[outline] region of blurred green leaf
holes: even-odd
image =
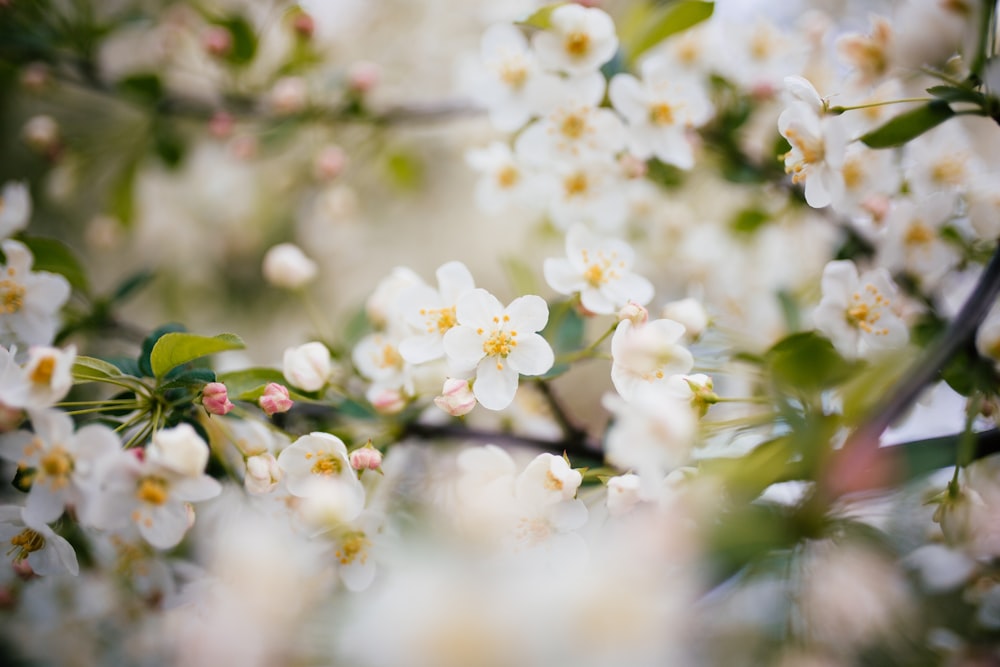
[[[179,166],[183,159],[186,151],[186,145],[184,139],[177,131],[173,124],[160,118],[153,126],[153,145],[155,153],[165,165],[173,169]]]
[[[858,367],[857,363],[848,362],[836,350],[830,341],[814,332],[810,331],[793,334],[783,339],[773,346],[765,355],[765,361],[775,384],[782,390],[813,392],[834,386],[850,378]]]
[[[109,191],[108,209],[120,222],[126,226],[130,225],[134,218],[135,210],[134,183],[138,170],[138,158],[129,161],[119,172]]]
[[[682,0],[668,5],[659,11],[650,19],[647,26],[626,50],[631,62],[635,62],[641,54],[673,35],[688,29],[710,18],[714,11],[714,2],[707,2],[696,0]]]
[[[876,149],[897,147],[903,145],[947,120],[956,114],[944,100],[935,100],[896,116],[877,128],[860,137],[860,141],[872,148]]]
[[[926,92],[938,98],[951,102],[967,102],[976,104],[982,107],[985,103],[985,97],[982,93],[969,88],[943,85],[929,87]]]
[[[245,346],[241,338],[233,334],[226,333],[211,337],[179,332],[168,332],[158,338],[151,351],[150,358],[150,364],[154,377],[162,377],[173,368],[202,357],[224,351],[243,349]]]
[[[424,166],[414,154],[403,151],[396,151],[387,156],[385,164],[387,174],[392,184],[402,190],[416,190],[422,185],[424,178]]]
[[[211,369],[205,368],[192,368],[184,369],[178,367],[173,370],[180,372],[170,373],[164,378],[168,380],[159,387],[163,390],[167,390],[179,388],[191,388],[200,387],[208,383],[216,381],[216,374]]]
[[[234,64],[243,65],[253,60],[257,51],[257,39],[250,23],[242,16],[238,15],[215,22],[228,31],[232,39],[232,48],[225,56],[228,61]]]
[[[564,355],[581,349],[585,330],[585,321],[576,309],[572,300],[566,300],[550,308],[550,318],[545,328],[541,331],[541,335],[550,343],[556,356]],[[539,379],[548,379],[556,377],[569,370],[569,364],[557,364]]]
[[[118,81],[116,87],[123,96],[137,103],[154,107],[161,101],[164,95],[164,89],[160,77],[154,73],[144,72],[130,75]]]
[[[525,261],[519,257],[514,255],[508,255],[501,260],[502,265],[509,283],[513,292],[517,294],[538,294],[540,291],[536,275],[534,269]]]
[[[729,226],[732,231],[736,233],[747,234],[752,234],[767,223],[771,218],[770,214],[756,206],[739,211],[732,219]]]
[[[534,12],[524,19],[516,22],[519,25],[536,28],[542,30],[548,30],[551,26],[551,15],[554,10],[568,3],[553,3],[542,7]]]
[[[126,299],[149,284],[155,277],[155,273],[143,270],[124,280],[112,293],[109,298],[109,303],[117,303]]]
[[[33,270],[57,273],[65,277],[72,287],[85,294],[89,293],[89,288],[87,276],[82,264],[72,249],[61,241],[52,238],[40,237],[22,237],[21,241],[27,246],[34,256]]]

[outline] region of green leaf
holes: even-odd
[[[962,87],[943,85],[939,85],[928,88],[926,92],[936,97],[949,102],[967,102],[976,104],[982,106],[985,102],[985,97],[982,93],[968,88]]]
[[[419,188],[424,180],[424,167],[417,156],[411,153],[402,151],[397,151],[390,154],[386,159],[385,167],[390,181],[401,190],[414,190]]]
[[[173,169],[178,167],[183,160],[186,150],[186,145],[184,139],[170,122],[161,119],[153,125],[153,145],[155,153],[167,167]]]
[[[226,333],[211,337],[179,332],[170,332],[162,335],[153,346],[150,356],[150,364],[154,377],[161,378],[173,368],[205,356],[224,351],[243,349],[245,345],[239,337],[233,334]]]
[[[127,226],[134,220],[135,209],[134,184],[138,169],[138,159],[128,162],[119,172],[108,193],[108,209],[123,225]]]
[[[162,390],[166,390],[180,388],[199,388],[208,383],[216,381],[216,374],[211,369],[201,368],[182,369],[179,367],[173,370],[182,372],[171,372],[166,377],[167,381],[161,387]]]
[[[630,61],[635,62],[640,55],[669,37],[688,29],[710,18],[714,11],[714,2],[706,2],[698,0],[684,0],[670,4],[665,7],[652,18],[648,26],[630,46],[628,50]]]
[[[73,376],[75,382],[84,382],[99,381],[103,379],[122,377],[124,373],[116,366],[106,361],[96,358],[84,356],[76,356],[72,370]]]
[[[901,146],[947,120],[956,114],[945,100],[935,100],[894,117],[879,127],[863,135],[860,140],[869,147],[876,149],[889,148]]]
[[[83,266],[72,249],[61,241],[52,238],[40,237],[22,237],[22,241],[34,255],[33,270],[57,273],[65,277],[72,287],[86,294],[89,290],[88,280]]]
[[[578,313],[571,300],[567,300],[552,307],[550,318],[545,328],[541,331],[541,335],[550,343],[556,356],[562,355],[576,351],[582,347],[585,325],[583,317]],[[557,364],[539,379],[548,379],[556,377],[569,370],[569,364]]]
[[[288,383],[280,370],[270,368],[257,367],[220,374],[217,380],[226,385],[229,394],[243,400],[256,400],[267,384],[273,382],[288,387]]]
[[[730,222],[730,228],[734,233],[750,234],[754,233],[771,219],[771,215],[762,209],[755,207],[740,210]]]
[[[553,3],[542,7],[534,12],[524,19],[516,22],[518,25],[536,28],[542,30],[548,30],[551,26],[551,15],[554,10],[568,3]]]
[[[182,332],[186,330],[183,325],[176,323],[168,323],[156,329],[147,336],[144,340],[141,349],[140,354],[136,360],[140,375],[147,377],[151,377],[154,375],[151,364],[151,357],[152,351],[159,338],[168,333],[175,332]]]
[[[138,103],[155,107],[162,99],[164,95],[164,89],[160,77],[154,73],[143,72],[130,75],[118,81],[117,88],[124,96]]]
[[[812,392],[836,385],[850,378],[858,367],[857,363],[850,363],[837,352],[830,341],[814,332],[809,331],[791,335],[778,342],[764,356],[773,380],[779,389]]]
[[[226,57],[229,62],[239,65],[243,65],[252,61],[256,53],[257,45],[257,39],[249,22],[242,16],[236,16],[216,22],[230,33],[232,39],[232,47]]]
[[[118,303],[123,301],[129,297],[135,292],[141,289],[150,283],[155,277],[155,273],[150,271],[142,270],[122,282],[112,293],[108,299],[110,303]]]

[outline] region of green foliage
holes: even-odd
[[[714,2],[706,2],[698,0],[680,0],[655,11],[646,24],[645,28],[629,46],[628,55],[631,62],[635,62],[640,55],[667,38],[690,28],[710,18],[714,11]]]
[[[144,72],[131,75],[119,80],[116,87],[122,96],[137,103],[151,107],[157,106],[163,98],[165,91],[161,79],[157,74]]]
[[[250,23],[243,16],[238,15],[215,21],[215,23],[228,31],[232,39],[232,49],[224,56],[226,60],[235,65],[245,65],[251,62],[257,53],[257,38]]]
[[[392,152],[386,157],[385,164],[386,173],[391,183],[401,190],[411,191],[419,188],[424,183],[424,166],[416,155],[402,150]]]
[[[926,90],[929,94],[948,102],[966,102],[975,104],[979,106],[984,106],[986,101],[985,97],[981,92],[965,87],[941,85],[931,87]]]
[[[186,330],[184,326],[176,323],[168,323],[157,328],[144,339],[141,348],[140,353],[137,359],[138,375],[152,378],[154,374],[151,363],[151,357],[152,351],[159,338],[168,333],[175,332],[181,332]]]
[[[546,5],[537,10],[524,19],[516,23],[519,25],[544,30],[551,28],[551,14],[557,8],[568,3],[563,2]]]
[[[766,366],[775,385],[781,391],[796,394],[800,392],[813,393],[838,385],[851,377],[858,367],[857,363],[848,362],[836,350],[830,341],[813,331],[792,334],[777,343],[765,354]]]
[[[73,365],[72,372],[75,382],[82,382],[99,381],[104,379],[121,377],[124,373],[116,366],[106,361],[97,358],[85,356],[77,356]]]
[[[877,128],[863,135],[860,140],[868,146],[875,149],[891,148],[901,146],[956,115],[946,101],[938,99],[896,116]]]
[[[550,318],[546,326],[540,333],[548,341],[557,357],[577,351],[582,347],[585,328],[584,320],[577,310],[573,300],[567,300],[557,304],[550,309]],[[569,364],[561,363],[553,366],[541,379],[548,379],[556,377],[569,370]]]
[[[233,334],[226,333],[211,337],[179,332],[166,332],[155,341],[150,353],[150,366],[154,376],[160,378],[176,367],[202,357],[224,351],[243,349],[245,345],[239,337]]]
[[[217,380],[226,385],[229,394],[240,400],[256,400],[263,393],[263,389],[267,384],[272,382],[284,385],[288,385],[281,371],[272,368],[257,367],[220,374]]]
[[[21,241],[27,246],[34,256],[33,271],[48,271],[62,275],[67,279],[72,287],[85,294],[89,292],[89,286],[85,269],[73,250],[63,242],[52,238],[40,237],[22,237]]]
[[[733,218],[729,224],[730,229],[734,232],[742,234],[752,234],[767,223],[771,218],[770,214],[756,206],[739,211]]]

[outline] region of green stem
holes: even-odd
[[[593,342],[585,348],[573,352],[567,353],[556,358],[555,365],[566,364],[585,358],[593,357],[597,347],[607,339],[617,328],[619,322],[615,322],[612,326],[607,329],[604,333]]]
[[[894,100],[882,101],[850,106],[838,106],[830,107],[828,112],[832,114],[840,114],[847,111],[864,109],[897,104],[908,103],[923,103],[932,101],[936,98],[922,97],[920,98],[906,98]]]

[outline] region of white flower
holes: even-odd
[[[547,187],[545,174],[532,171],[526,168],[507,144],[497,141],[482,149],[474,149],[467,152],[466,161],[472,168],[482,174],[476,184],[475,195],[476,203],[480,210],[487,213],[498,213],[520,205],[530,209],[539,208],[544,205]]]
[[[510,405],[516,393],[519,374],[540,375],[548,371],[554,363],[554,355],[551,347],[537,332],[544,328],[548,319],[548,308],[544,300],[534,294],[517,298],[505,308],[492,294],[482,289],[476,289],[463,295],[456,305],[457,326],[446,332],[444,340],[444,348],[449,360],[464,369],[477,369],[473,390],[478,401],[487,409],[500,410]]]
[[[688,373],[693,367],[694,362],[692,354],[682,344],[686,330],[682,324],[668,319],[658,319],[636,326],[629,320],[624,320],[619,323],[612,338],[612,359],[611,378],[618,393],[626,400],[630,400],[641,384],[664,382],[669,376]]]
[[[270,284],[285,289],[294,290],[305,286],[315,278],[318,270],[316,263],[306,256],[298,246],[290,243],[282,243],[269,249],[263,258],[263,275]]]
[[[343,500],[343,511],[337,510],[341,520],[352,520],[363,510],[365,496],[363,488],[349,460],[346,446],[341,439],[328,433],[314,432],[298,439],[280,453],[277,460],[284,475],[285,484],[291,494],[300,497],[320,496],[327,497],[333,502],[334,493],[338,503]],[[335,483],[341,487],[345,495],[339,491],[328,491],[325,486],[315,483],[317,481]]]
[[[817,329],[827,336],[841,354],[848,358],[867,357],[875,351],[900,347],[908,341],[908,329],[895,310],[900,306],[892,304],[897,297],[897,289],[887,271],[882,268],[869,271],[859,276],[855,264],[848,260],[828,262],[824,270],[822,280],[822,299],[813,316]]]
[[[639,476],[633,473],[628,473],[610,478],[607,482],[607,494],[606,505],[610,516],[621,516],[644,499],[641,494],[641,482]]]
[[[19,182],[6,182],[0,192],[0,239],[4,239],[25,228],[31,216],[32,204],[30,192],[26,184]]]
[[[244,479],[244,486],[248,493],[256,495],[266,494],[275,489],[282,478],[282,472],[273,454],[266,452],[265,453],[251,456],[246,459],[246,473]]]
[[[72,418],[57,409],[30,412],[33,432],[21,431],[5,436],[0,443],[0,457],[15,462],[22,470],[32,469],[31,486],[24,509],[26,519],[40,525],[51,522],[59,518],[66,506],[74,506],[82,521],[88,521],[91,503],[97,490],[96,474],[102,459],[117,452],[121,445],[118,437],[110,428],[96,424],[85,426],[75,433]]]
[[[548,210],[556,226],[563,231],[578,221],[603,231],[615,232],[620,230],[628,217],[628,201],[621,171],[617,163],[609,158],[593,156],[588,159],[578,161],[557,163],[552,167],[556,180],[556,191],[550,200]]]
[[[22,243],[8,239],[0,244],[7,259],[7,265],[0,267],[0,344],[22,343],[44,345],[51,343],[59,326],[58,313],[70,296],[70,285],[62,275],[46,272],[31,272],[33,257],[29,249]]]
[[[583,307],[595,314],[612,314],[631,301],[641,305],[649,303],[653,295],[653,285],[645,278],[631,272],[634,256],[632,248],[623,241],[599,237],[590,232],[582,225],[575,225],[567,232],[566,247],[567,258],[547,258],[544,263],[544,275],[547,283],[559,293],[568,295],[579,293]]]
[[[204,471],[209,458],[209,448],[207,444],[189,423],[181,423],[174,427],[159,430],[152,436],[152,442],[146,447],[146,456],[149,461],[180,475],[190,477],[200,476]]]
[[[915,278],[922,288],[927,289],[936,285],[962,259],[958,249],[943,236],[942,231],[954,214],[954,198],[947,193],[939,192],[919,199],[904,198],[896,201],[884,222],[885,232],[879,243],[879,257],[881,265],[893,272],[904,271]]]
[[[662,310],[662,317],[681,323],[685,328],[685,335],[688,340],[697,340],[708,326],[709,318],[704,306],[698,299],[687,298],[667,303]]]
[[[466,266],[461,262],[453,261],[440,266],[436,272],[438,290],[424,284],[415,285],[403,292],[400,298],[402,304],[400,308],[408,325],[419,334],[407,337],[399,343],[398,350],[403,359],[411,363],[422,363],[443,357],[443,336],[456,324],[455,305],[461,296],[475,288],[474,279]]]
[[[366,302],[366,313],[368,317],[375,326],[393,329],[400,325],[398,310],[400,303],[400,295],[407,289],[414,285],[423,284],[422,278],[413,271],[405,267],[396,267],[390,274],[381,280],[372,294]]]
[[[535,115],[543,111],[551,97],[551,88],[559,82],[557,77],[549,73],[543,72],[521,31],[508,24],[497,24],[488,28],[482,36],[480,52],[483,68],[470,73],[466,78],[469,91],[487,107],[492,124],[501,131],[514,131],[521,127]]]
[[[44,576],[68,572],[74,576],[79,573],[79,567],[75,552],[69,542],[52,531],[45,523],[32,520],[25,516],[22,508],[15,506],[0,506],[0,553],[12,558],[13,563],[27,562],[33,573]]]
[[[515,480],[515,494],[519,500],[537,505],[551,504],[573,499],[582,482],[582,475],[579,471],[572,469],[564,458],[547,453],[536,456]]]
[[[18,367],[13,360],[13,356],[5,348],[0,348],[0,355],[3,359],[4,370],[0,385],[0,402],[9,407],[40,409],[51,407],[68,393],[73,384],[72,369],[76,356],[75,346],[70,345],[64,350],[42,346],[31,346],[28,351],[28,359],[23,369]]]
[[[285,349],[283,363],[283,375],[290,384],[305,391],[317,391],[323,388],[332,376],[333,370],[329,349],[322,342],[311,342],[296,347]]]
[[[573,74],[585,74],[595,71],[614,56],[618,46],[613,19],[600,9],[584,7],[570,3],[556,8],[550,16],[551,29],[536,33],[532,41],[540,62],[548,69]]]
[[[694,161],[692,145],[687,136],[688,129],[699,127],[709,120],[713,112],[713,107],[703,87],[693,79],[677,75],[666,66],[670,64],[661,59],[650,59],[644,62],[642,69],[642,81],[630,74],[618,74],[610,82],[609,95],[616,110],[624,116],[629,126],[628,150],[639,159],[647,159],[654,156],[664,162],[685,169],[692,168]]]
[[[804,183],[806,202],[814,208],[823,208],[839,197],[844,190],[843,175],[840,171],[848,138],[839,118],[820,116],[808,103],[794,102],[783,111],[778,120],[779,131],[791,145],[791,150],[784,155],[785,171],[791,174],[794,183]]]
[[[412,395],[414,391],[414,384],[412,376],[412,366],[401,356],[399,348],[400,340],[398,336],[381,333],[373,333],[364,337],[357,343],[352,352],[352,360],[360,375],[372,382],[366,393],[368,400],[374,405],[388,406],[403,401],[402,392]]]

